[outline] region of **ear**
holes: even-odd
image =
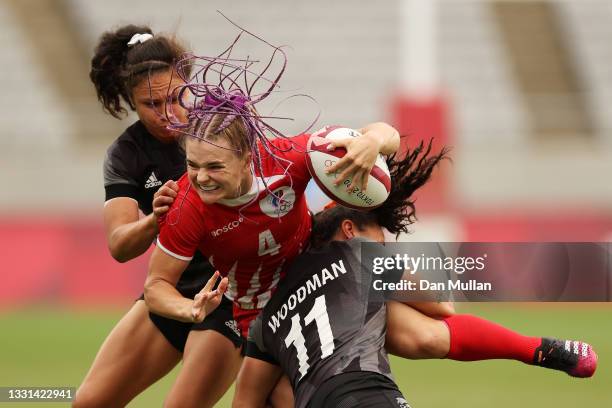
[[[346,240],[351,239],[356,237],[358,229],[356,224],[353,221],[346,219],[341,222],[340,229]]]
[[[244,155],[242,159],[244,160],[245,165],[250,165],[250,164],[252,161],[252,152],[249,151]]]

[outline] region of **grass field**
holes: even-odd
[[[609,362],[612,357],[612,304],[534,304],[472,304],[458,306],[458,312],[476,314],[528,334],[582,339],[594,345],[599,355],[600,366],[594,378],[589,380],[574,379],[564,374],[509,361],[496,361],[463,363],[441,360],[412,361],[393,359],[392,364],[396,379],[408,401],[415,407],[556,407],[612,407],[612,373]],[[85,374],[100,344],[121,315],[123,311],[72,311],[55,307],[40,307],[32,309],[0,313],[0,386],[77,386]],[[175,371],[133,401],[130,407],[157,407],[162,405],[163,399],[175,376]],[[217,406],[230,407],[232,390]],[[18,403],[18,408],[39,407],[42,404]],[[68,404],[52,403],[41,406],[64,406]],[[0,408],[11,405],[7,403],[0,403]]]

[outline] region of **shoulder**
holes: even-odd
[[[286,137],[279,137],[269,140],[270,144],[276,148],[290,151],[291,150],[302,153],[306,152],[307,145],[311,135],[307,133],[304,133],[299,135]]]
[[[187,173],[184,173],[177,181],[179,189],[177,196],[172,204],[173,208],[176,205],[181,205],[181,203],[187,203],[190,208],[200,211],[204,210],[205,205],[200,198],[197,192],[190,183]]]
[[[107,158],[117,158],[130,159],[138,152],[144,138],[143,132],[147,132],[139,120],[126,129],[107,149]]]
[[[310,138],[310,134],[302,134],[297,136],[287,137],[279,137],[269,140],[267,146],[263,146],[262,142],[258,142],[258,146],[264,165],[274,172],[284,172],[288,169],[294,176],[299,176],[299,180],[302,180],[305,188],[305,183],[310,179],[306,164],[306,155],[308,142]]]
[[[172,223],[183,225],[189,224],[191,225],[196,224],[203,226],[204,218],[201,216],[206,213],[207,207],[200,198],[197,192],[192,186],[186,174],[182,175],[177,182],[179,189],[178,193],[168,212],[168,215],[171,219],[180,214]]]

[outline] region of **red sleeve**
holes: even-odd
[[[193,257],[201,242],[205,232],[204,219],[200,206],[193,202],[194,198],[190,196],[190,190],[183,194],[181,190],[173,203],[168,213],[160,223],[160,230],[157,241],[157,246],[169,255],[181,260],[190,261]],[[188,186],[181,186],[181,189],[186,188]],[[196,193],[196,199],[199,200]]]

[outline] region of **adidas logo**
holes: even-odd
[[[150,188],[157,187],[162,185],[162,182],[157,179],[156,175],[152,172],[145,185],[145,188]]]
[[[241,333],[239,329],[238,330],[237,322],[234,320],[229,320],[225,322],[225,325],[231,329],[238,337],[241,337]]]

